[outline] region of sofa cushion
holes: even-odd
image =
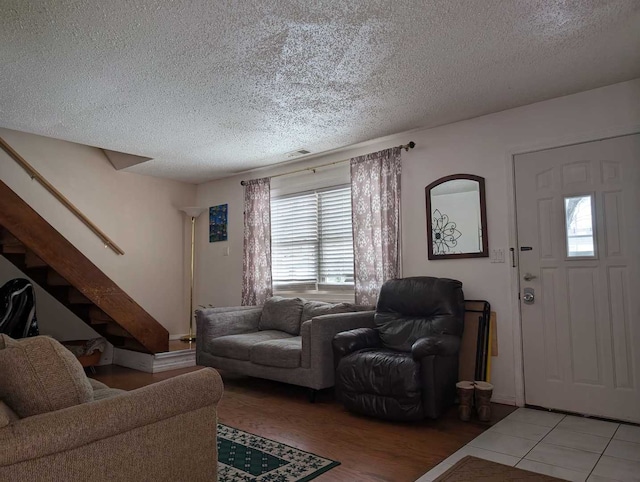
[[[358,305],[351,303],[329,303],[317,301],[306,301],[304,304],[301,319],[302,322],[308,321],[315,317],[330,314],[364,311],[376,309],[372,306]]]
[[[301,363],[302,340],[301,336],[283,339],[264,341],[256,344],[251,347],[250,354],[250,361],[257,364],[282,368],[295,368],[300,367]]]
[[[23,418],[87,402],[93,400],[93,390],[80,363],[70,352],[54,339],[42,336],[14,340],[1,334],[3,348],[0,352],[0,397],[18,416]]]
[[[214,356],[249,361],[251,348],[257,343],[272,340],[291,338],[294,336],[281,331],[271,330],[265,330],[256,332],[218,337],[207,342],[205,350],[210,354]]]
[[[4,402],[0,400],[0,428],[4,427],[20,419]]]
[[[299,335],[300,331],[301,316],[304,303],[304,300],[300,298],[287,298],[276,296],[266,301],[263,307],[259,324],[259,330],[278,330],[283,331],[292,335]]]

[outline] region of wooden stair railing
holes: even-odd
[[[74,246],[4,183],[0,181],[0,246],[3,256],[115,346],[143,352],[156,353],[168,351],[169,332],[152,317]]]
[[[0,149],[4,150],[6,154],[22,167],[32,179],[38,182],[56,199],[84,224],[97,236],[101,239],[105,246],[110,248],[117,254],[121,255],[125,252],[117,245],[70,201],[32,166],[0,136]]]

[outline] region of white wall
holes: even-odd
[[[514,402],[520,389],[516,382],[521,359],[513,337],[518,341],[517,294],[512,288],[517,279],[509,262],[508,248],[514,244],[511,156],[516,153],[640,131],[640,79],[530,105],[436,128],[419,130],[392,136],[293,166],[289,165],[199,185],[197,192],[197,203],[204,206],[229,203],[229,242],[208,244],[206,221],[200,223],[198,230],[198,264],[196,302],[227,306],[240,304],[241,290],[243,215],[243,192],[239,180],[268,176],[308,165],[312,166],[356,156],[412,141],[418,143],[416,148],[403,154],[402,193],[402,240],[404,276],[426,275],[452,277],[463,281],[466,298],[488,299],[498,318],[499,355],[492,364],[492,380],[495,386],[494,399],[505,402]],[[424,187],[440,177],[458,173],[476,174],[486,178],[486,188],[489,248],[507,250],[506,263],[493,265],[488,258],[427,261]],[[229,246],[230,256],[223,256],[223,248]]]
[[[174,335],[187,333],[188,319],[188,279],[185,271],[188,234],[184,214],[176,210],[177,206],[193,205],[197,187],[189,184],[118,171],[114,169],[100,149],[4,129],[0,129],[0,135],[36,169],[118,245],[124,250],[125,254],[120,256],[105,248],[100,240],[72,214],[35,181],[31,180],[24,170],[1,150],[0,153],[0,178],[158,321]],[[70,332],[64,334],[67,339],[74,337],[74,329],[69,327]],[[39,308],[39,316],[44,319],[48,316]]]

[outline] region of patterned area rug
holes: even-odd
[[[306,482],[335,467],[340,463],[292,447],[269,439],[248,433],[222,424],[218,424],[217,433],[218,459],[218,482]]]
[[[527,471],[513,467],[470,456],[465,456],[439,477],[433,482],[498,482],[513,481],[552,482],[561,481],[561,479]]]

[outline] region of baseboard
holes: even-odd
[[[507,405],[516,406],[516,401],[514,396],[505,395],[503,394],[494,394],[491,399],[491,402],[501,404]]]
[[[155,373],[177,369],[182,368],[192,367],[196,365],[196,355],[194,349],[185,349],[176,351],[160,353],[154,356],[153,373]]]
[[[195,366],[195,350],[191,349],[187,349],[160,353],[154,355],[116,348],[114,348],[113,364],[122,366],[149,373],[154,373]]]

